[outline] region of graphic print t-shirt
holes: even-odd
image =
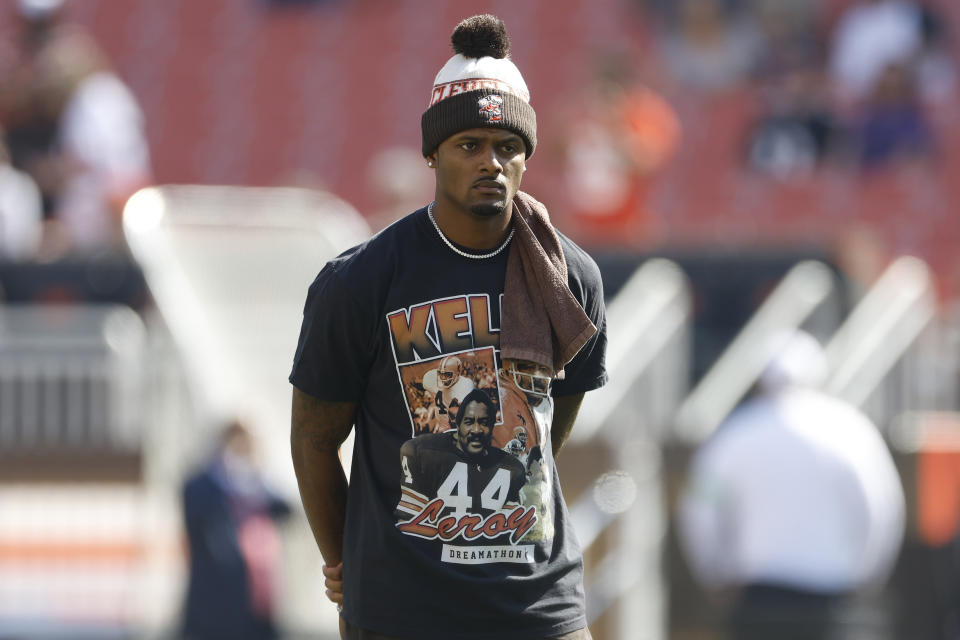
[[[569,524],[551,452],[550,431],[554,396],[582,393],[605,383],[604,355],[606,340],[601,281],[594,261],[562,235],[571,291],[599,329],[546,394],[502,367],[499,351],[499,322],[507,253],[479,261],[458,256],[443,244],[422,208],[327,264],[309,289],[300,337],[290,381],[302,391],[323,400],[358,402],[344,548],[344,617],[357,626],[386,634],[445,639],[524,638],[558,635],[585,626],[580,550]],[[464,396],[484,392],[496,411],[482,453],[469,455],[458,444],[456,420]]]

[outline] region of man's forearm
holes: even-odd
[[[334,451],[315,451],[309,442],[292,443],[294,465],[300,494],[310,527],[326,564],[332,566],[339,564],[342,559],[344,525],[346,516],[347,480],[338,453]]]
[[[356,403],[326,402],[294,389],[291,431],[291,447],[293,464],[303,505],[314,536],[327,565],[334,566],[341,562],[348,485],[339,455],[339,448],[351,429],[356,411]]]

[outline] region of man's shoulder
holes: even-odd
[[[371,260],[380,260],[395,247],[410,243],[417,226],[417,217],[424,209],[420,209],[401,218],[374,234],[366,240],[346,250],[328,262],[337,269],[349,268],[366,263]]]
[[[391,224],[361,243],[353,246],[328,261],[315,279],[312,288],[316,289],[331,286],[343,285],[354,289],[357,281],[373,282],[377,277],[391,272],[399,251],[413,243],[416,237],[417,217],[424,209],[413,212]]]
[[[602,296],[602,282],[600,270],[596,262],[590,254],[557,229],[558,236],[567,266],[568,276],[568,283],[572,292],[576,295],[581,291],[597,290]]]

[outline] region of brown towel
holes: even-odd
[[[556,378],[563,378],[563,368],[598,330],[568,288],[567,267],[558,236],[552,226],[545,206],[524,192],[518,192],[513,201],[513,221],[515,235],[509,251],[502,309],[500,345],[502,358],[526,360],[551,368]]]

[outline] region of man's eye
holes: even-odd
[[[461,148],[465,149],[466,150],[472,150],[476,147],[476,143],[472,142],[464,142],[460,144]]]
[[[503,149],[505,153],[510,154],[511,154],[515,153],[516,149],[517,148],[512,145],[504,145]]]

